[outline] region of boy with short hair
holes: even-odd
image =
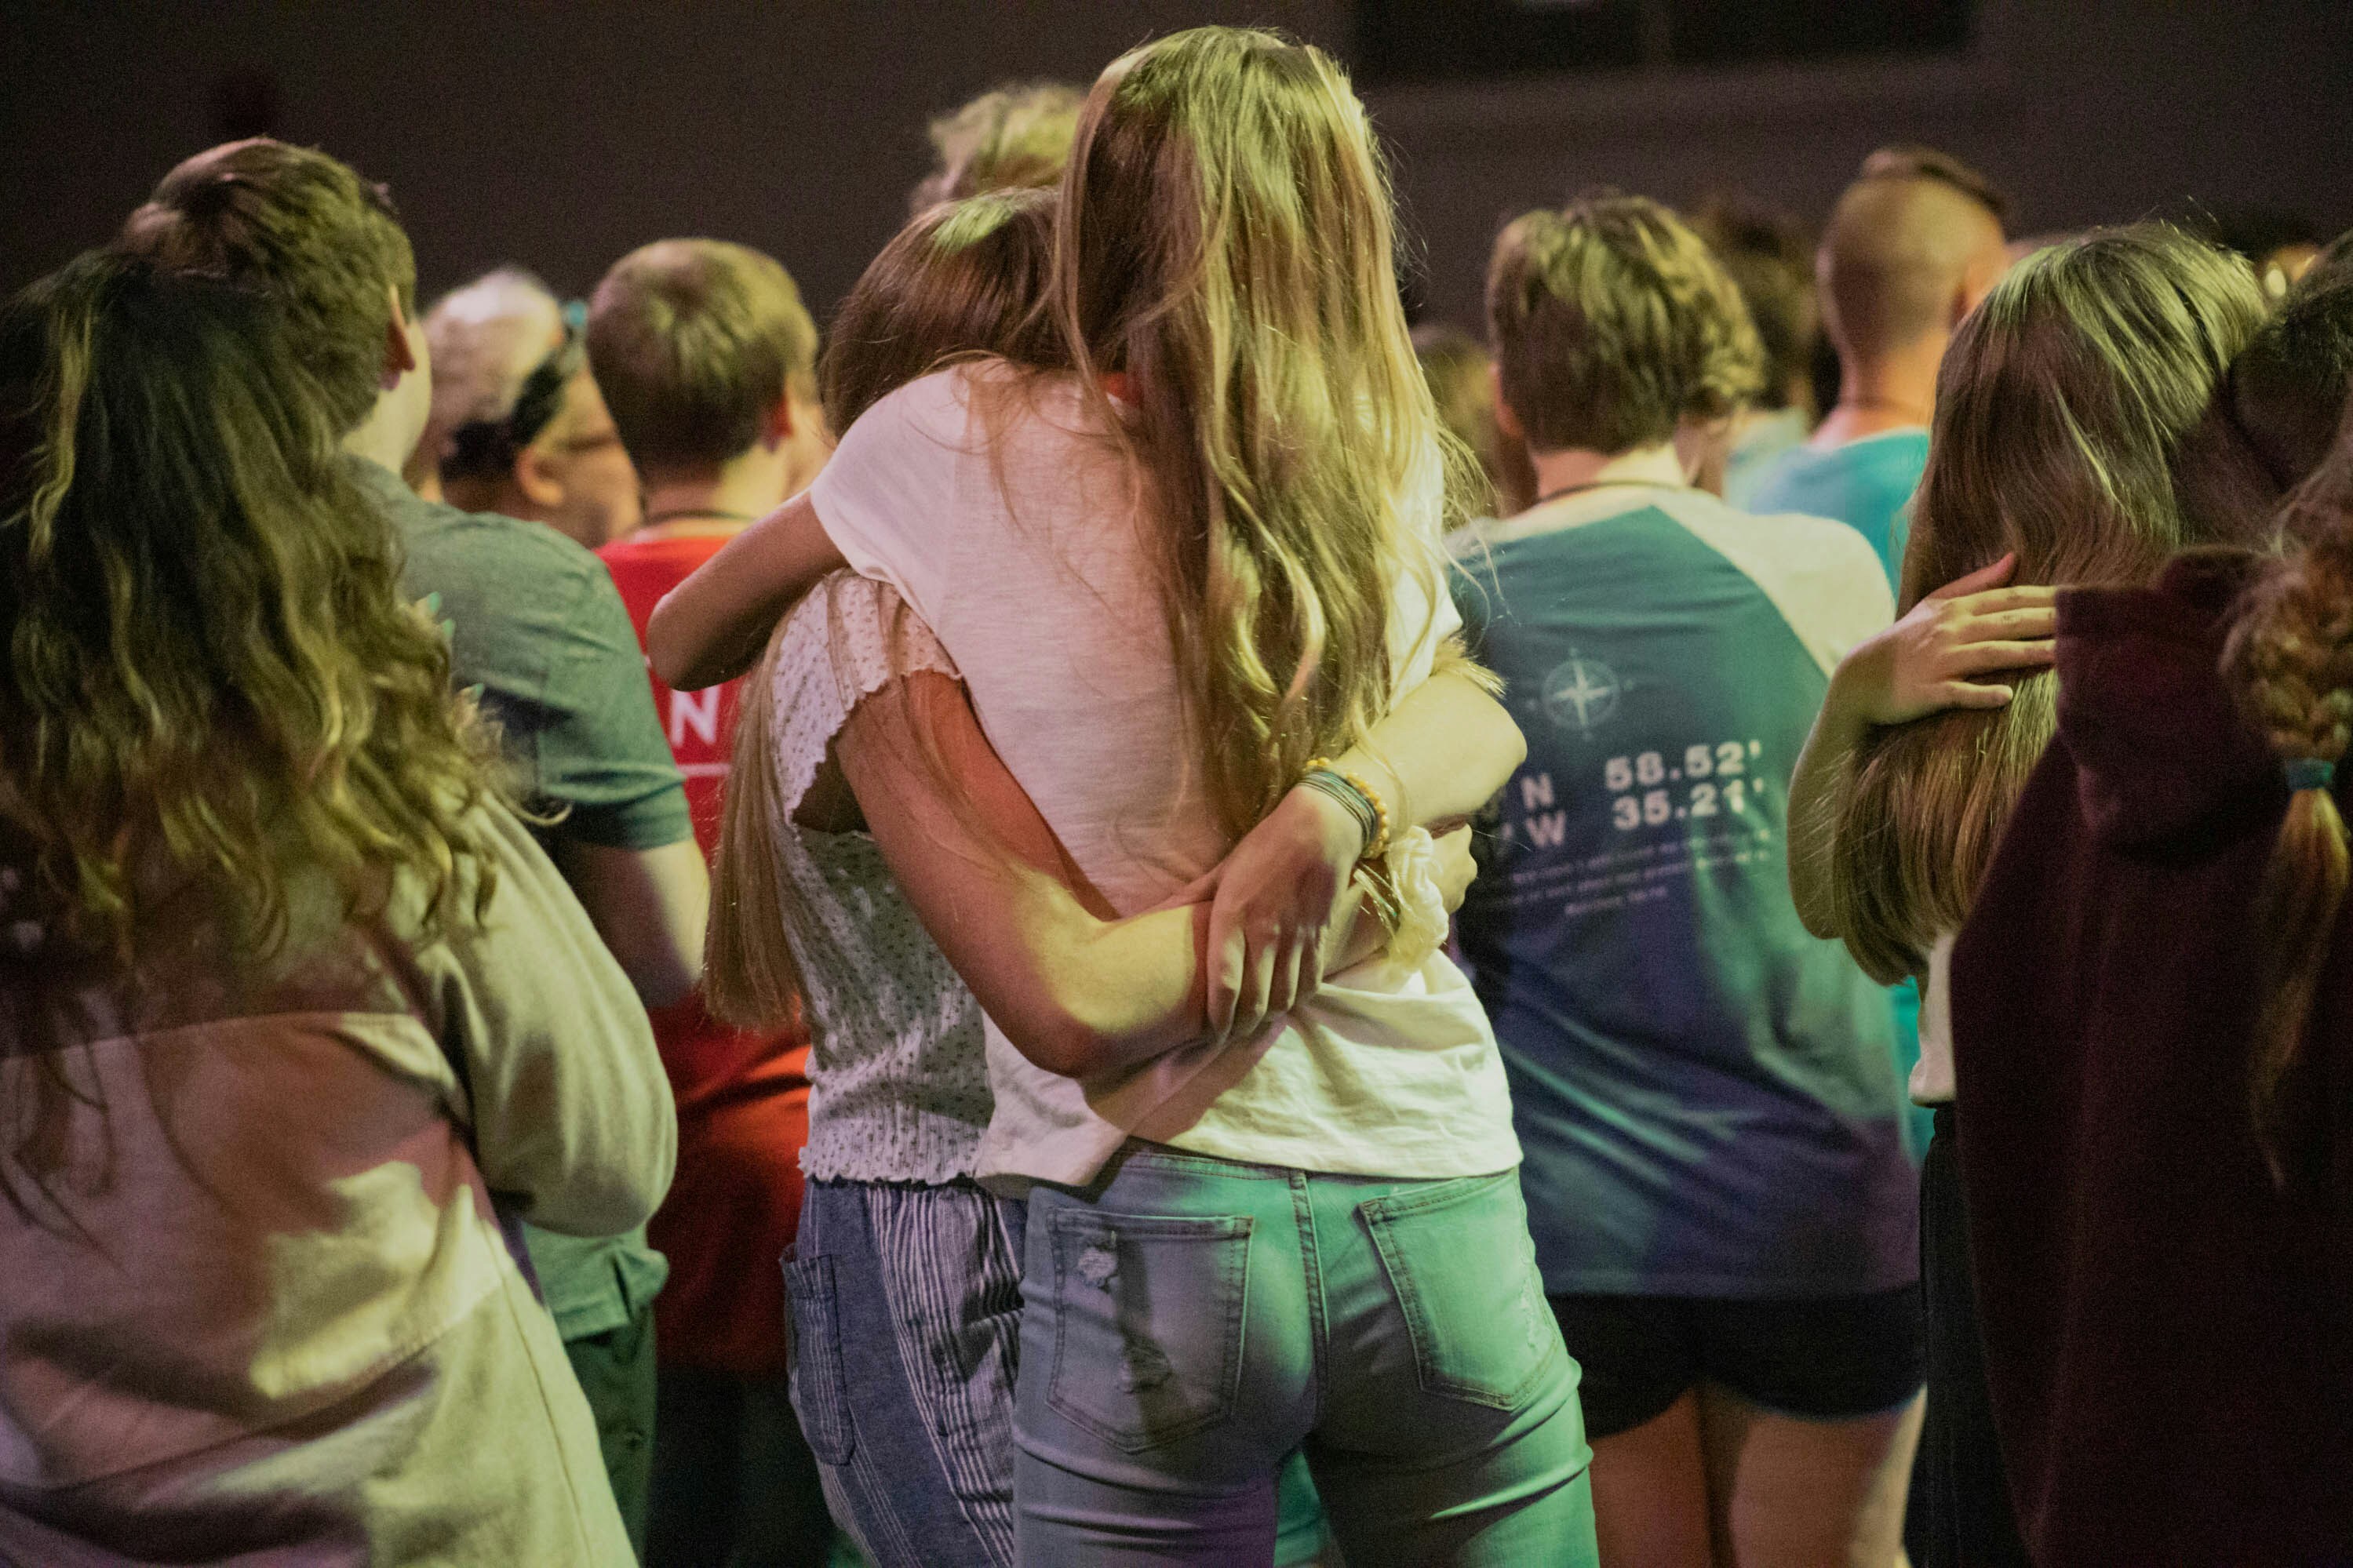
[[[1539,486],[1535,507],[1467,530],[1461,609],[1476,657],[1504,676],[1528,757],[1504,794],[1493,860],[1470,889],[1456,928],[1509,1074],[1529,1222],[1548,1299],[1579,1363],[1603,1561],[1706,1561],[1716,1520],[1739,1561],[1883,1562],[1894,1556],[1921,1384],[1913,1172],[1903,1152],[1885,997],[1839,947],[1804,931],[1787,890],[1785,785],[1840,657],[1890,619],[1890,597],[1872,549],[1851,530],[1822,518],[1748,516],[1695,486],[1678,434],[1715,424],[1757,389],[1763,356],[1736,290],[1694,233],[1654,202],[1611,195],[1521,217],[1498,239],[1488,284],[1502,426],[1525,437]]]
[[[765,1037],[714,1021],[698,994],[653,1016],[680,1110],[680,1161],[670,1196],[649,1229],[672,1267],[660,1321],[659,1386],[649,1531],[650,1562],[822,1562],[832,1532],[815,1465],[787,1399],[781,1259],[796,1237],[802,1185],[798,1157],[807,1134],[807,1037],[799,1029]],[[790,277],[771,257],[736,244],[675,238],[641,247],[613,266],[594,293],[586,332],[588,353],[612,417],[644,488],[645,527],[600,551],[641,637],[656,603],[745,525],[807,485],[829,451],[816,394],[817,330]],[[650,679],[665,736],[686,777],[697,837],[706,856],[716,849],[737,697],[735,684],[683,693]]]

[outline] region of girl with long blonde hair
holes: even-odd
[[[2182,477],[2232,361],[2261,325],[2263,304],[2244,265],[2172,228],[2147,226],[2101,232],[2033,254],[2000,284],[1960,326],[1941,366],[1926,469],[1915,502],[1898,622],[1841,661],[1790,787],[1790,879],[1799,913],[1816,935],[1840,937],[1874,979],[1923,976],[1922,1056],[1910,1085],[1915,1101],[1936,1107],[1937,1131],[1922,1173],[1922,1254],[1928,1326],[1928,1401],[1922,1447],[1930,1475],[1932,1563],[2022,1562],[1985,1402],[1955,1160],[1950,953],[2018,796],[2053,734],[2059,693],[2050,673],[2053,585],[2141,583],[2179,547],[2228,536],[2246,520],[2195,505]]]
[[[1388,189],[1360,107],[1328,58],[1266,34],[1208,27],[1162,39],[1114,62],[1091,93],[1062,193],[1053,300],[1071,371],[1043,374],[987,361],[920,380],[872,405],[803,505],[744,535],[657,616],[652,652],[667,676],[712,669],[828,550],[806,533],[814,521],[860,570],[892,583],[953,658],[989,742],[1050,829],[1071,876],[1123,915],[1211,889],[1200,941],[1219,1028],[1190,1044],[1102,1050],[1085,1008],[1039,1005],[1053,980],[1035,935],[962,872],[987,852],[913,760],[842,763],[892,871],[989,1016],[993,1118],[980,1154],[983,1179],[1028,1195],[1016,1500],[1023,1562],[1263,1561],[1282,1458],[1303,1446],[1351,1563],[1590,1561],[1593,1539],[1574,1375],[1533,1270],[1500,1066],[1484,1013],[1434,943],[1445,922],[1423,827],[1468,815],[1509,775],[1521,747],[1453,652],[1438,542],[1460,454],[1442,440],[1396,300]],[[1322,976],[1323,939],[1363,871],[1379,883],[1398,929],[1384,959]],[[1252,825],[1306,843],[1314,853],[1219,864]],[[936,740],[935,715],[908,682],[904,731]]]
[[[0,620],[11,655],[0,719],[0,1559],[28,1563],[221,1560],[527,1561],[620,1568],[635,1560],[603,1470],[593,1420],[500,1215],[575,1235],[615,1235],[643,1223],[669,1185],[675,1138],[670,1090],[630,984],[507,801],[471,706],[451,692],[449,650],[429,618],[401,602],[391,526],[350,478],[311,342],[251,293],[97,252],[37,285],[0,315]]]
[[[913,797],[952,774],[961,800],[939,826],[947,837],[979,831],[957,860],[997,918],[1023,931],[1039,972],[1029,994],[993,1000],[1031,1039],[1073,1052],[1137,1051],[1199,1034],[1207,1019],[1195,928],[1207,907],[1184,904],[1122,923],[1070,878],[1053,837],[983,738],[944,653],[887,584],[838,573],[784,619],[746,689],[715,880],[705,980],[715,1008],[760,1027],[804,1017],[813,1034],[807,1185],[789,1272],[797,1331],[795,1394],[837,1516],[879,1568],[1012,1565],[1012,1387],[1019,1311],[1021,1205],[982,1191],[971,1180],[990,1109],[978,1004],[930,939],[875,843],[901,843]],[[1053,192],[996,193],[927,210],[883,248],[837,313],[819,378],[828,422],[846,429],[871,405],[938,366],[984,353],[1041,368],[1060,358],[1045,307],[1052,252]],[[1294,1458],[1281,1485],[1278,1565],[1317,1561],[1325,1533],[1312,1484]],[[1386,937],[1375,921],[1351,921],[1334,935],[1361,952]],[[916,786],[874,794],[871,771],[913,763]],[[1442,875],[1451,908],[1471,868],[1458,842]],[[922,701],[929,723],[920,740],[907,732],[908,705]],[[871,812],[849,782],[868,778]]]

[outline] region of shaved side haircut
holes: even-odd
[[[1834,208],[1817,260],[1826,325],[1843,354],[1872,360],[1951,327],[1950,310],[1976,259],[2000,246],[2007,203],[1990,181],[1957,159],[1924,147],[1894,147],[1873,153]]]

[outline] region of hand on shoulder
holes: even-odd
[[[2008,585],[2016,567],[2015,555],[2009,555],[1935,591],[1893,625],[1857,646],[1841,661],[1832,679],[1829,702],[1864,724],[1887,727],[1952,709],[1990,710],[2006,706],[2012,697],[2011,686],[1985,677],[2039,669],[2053,663],[2056,588],[2045,585]]]

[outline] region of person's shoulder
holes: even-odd
[[[818,496],[839,505],[845,494],[878,483],[902,483],[909,472],[934,472],[943,462],[952,467],[984,451],[986,431],[1005,423],[997,412],[1007,404],[1000,392],[1007,380],[994,361],[958,363],[910,381],[873,402],[842,434],[833,457],[820,471],[813,486]]]
[[[1597,530],[1596,525],[1614,523],[1658,510],[1658,500],[1647,489],[1638,492],[1594,491],[1560,500],[1542,501],[1507,517],[1474,519],[1446,537],[1446,546],[1461,561],[1499,553],[1518,555],[1573,552],[1588,546],[1609,548],[1598,542],[1609,537],[1607,531]]]
[[[1794,509],[1765,510],[1761,502],[1755,508],[1738,508],[1707,492],[1694,489],[1675,494],[1669,508],[1679,520],[1702,535],[1732,536],[1761,544],[1793,568],[1868,571],[1875,576],[1884,576],[1876,552],[1862,532],[1841,520]]]
[[[1826,486],[1899,489],[1905,496],[1916,485],[1926,458],[1928,437],[1925,430],[1905,429],[1878,433],[1825,447],[1807,443],[1786,450],[1770,459],[1750,492],[1758,510],[1773,510],[1773,496],[1806,493]]]
[[[1802,631],[1825,631],[1842,646],[1884,623],[1893,611],[1884,567],[1870,541],[1856,529],[1838,520],[1799,513],[1755,514],[1740,510],[1704,492],[1692,491],[1672,498],[1672,513],[1694,535],[1733,563]]]
[[[1885,497],[1890,506],[1902,504],[1917,486],[1925,469],[1928,450],[1928,434],[1924,430],[1904,429],[1866,436],[1817,454],[1822,460],[1814,471],[1820,475],[1835,476],[1841,483]]]
[[[1788,498],[1815,485],[1825,473],[1836,469],[1835,449],[1827,450],[1801,443],[1775,453],[1761,460],[1745,492],[1747,508],[1763,513],[1787,509]]]
[[[1008,363],[998,359],[978,359],[956,362],[907,382],[875,401],[852,425],[852,431],[906,427],[944,433],[963,430],[978,404],[1013,383],[1017,374]]]
[[[887,612],[894,612],[903,604],[895,588],[881,580],[866,577],[850,569],[837,569],[821,577],[786,611],[778,633],[786,639],[821,641],[833,635],[846,616],[862,620]]]
[[[1457,563],[1468,567],[1474,566],[1493,551],[1504,521],[1491,516],[1480,516],[1470,520],[1443,538],[1442,544],[1446,552]]]
[[[482,585],[501,589],[528,586],[537,595],[552,587],[583,587],[609,579],[604,562],[594,552],[546,525],[493,512],[470,512],[445,503],[414,498],[403,524],[413,560],[420,555],[478,574]]]
[[[1795,566],[1833,574],[1845,573],[1883,583],[1886,572],[1877,550],[1862,532],[1841,520],[1793,511],[1757,514],[1731,513],[1747,524],[1774,531],[1773,546]]]

